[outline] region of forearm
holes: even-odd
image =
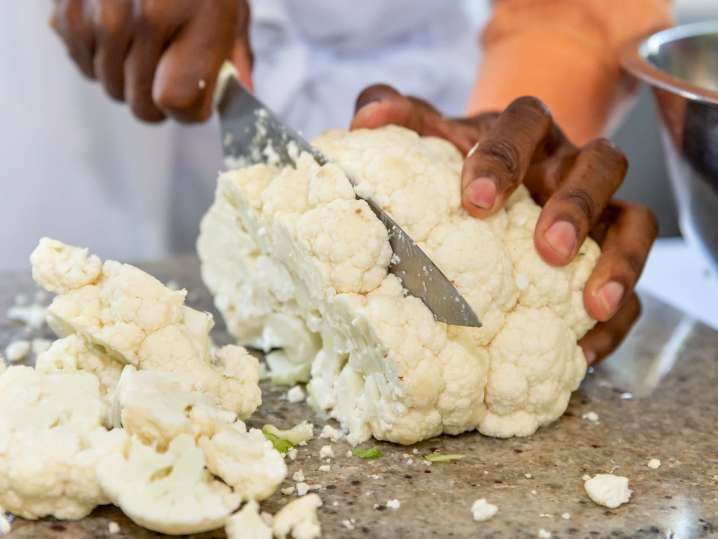
[[[633,85],[620,67],[620,50],[630,40],[671,24],[670,3],[666,0],[500,0],[496,5],[494,14],[482,37],[484,56],[468,106],[469,113],[503,109],[514,99],[522,95],[534,95],[544,101],[572,140],[583,143],[602,134],[611,118],[629,94]]]

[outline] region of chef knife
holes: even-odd
[[[243,166],[259,163],[270,163],[276,166],[294,166],[299,153],[307,152],[321,165],[328,163],[328,158],[309,144],[299,133],[282,123],[271,111],[240,84],[232,70],[221,73],[215,100],[219,113],[222,132],[225,161],[230,167]],[[389,270],[399,278],[408,293],[421,299],[432,312],[436,320],[452,325],[476,327],[481,326],[477,315],[451,282],[423,251],[395,221],[372,200],[356,195],[366,202],[388,231],[390,245],[394,254]],[[355,187],[357,182],[345,171],[346,176]]]

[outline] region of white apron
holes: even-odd
[[[205,125],[190,127],[169,123],[151,127],[133,119],[126,107],[112,103],[97,85],[84,81],[70,62],[57,37],[47,27],[50,2],[11,2],[0,5],[0,82],[0,269],[24,267],[38,238],[47,234],[66,242],[87,246],[105,257],[136,261],[194,249],[199,219],[211,201],[217,172],[221,165],[218,128],[214,119]],[[359,4],[346,0],[258,0],[253,3],[252,39],[255,50],[255,83],[257,93],[289,123],[311,137],[326,128],[347,125],[352,115],[355,96],[365,85],[384,81],[404,92],[423,97],[447,113],[460,114],[467,99],[476,68],[479,23],[483,16],[484,1],[467,2],[440,0],[365,0]]]

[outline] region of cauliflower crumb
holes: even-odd
[[[538,533],[538,537],[541,539],[551,539],[552,535],[552,533],[542,528],[543,529],[540,529]]]
[[[342,431],[331,426],[328,424],[323,427],[319,437],[323,439],[329,439],[333,442],[336,442],[342,439],[343,435]]]
[[[297,403],[302,402],[305,398],[305,394],[301,387],[297,385],[293,387],[288,391],[286,396],[288,401],[291,403]]]
[[[292,485],[288,486],[288,487],[281,489],[281,494],[286,495],[290,495],[294,493],[295,489],[296,488]]]
[[[354,530],[355,528],[355,523],[354,519],[343,519],[341,522],[344,527],[348,530]]]
[[[567,512],[565,512],[561,514],[561,518],[565,520],[570,520],[571,516],[571,514]]]
[[[325,445],[320,448],[319,457],[321,459],[329,458],[333,458],[334,456],[334,452],[331,446],[329,445]]]
[[[43,353],[49,349],[52,343],[49,339],[40,338],[36,338],[32,340],[31,345],[32,352],[36,357]]]
[[[17,340],[12,342],[6,347],[5,356],[8,362],[13,363],[19,362],[27,357],[31,350],[31,343],[26,340]]]
[[[583,414],[582,417],[584,419],[594,423],[599,421],[599,416],[596,412],[592,411]]]
[[[12,529],[12,526],[10,521],[6,515],[4,509],[0,506],[0,536],[6,535],[10,533]]]
[[[305,481],[305,477],[303,471],[304,470],[298,470],[292,475],[292,479],[296,482],[301,482]]]
[[[320,465],[319,467],[319,471],[326,472],[330,472],[331,470],[331,465],[326,464],[324,465]]]
[[[400,508],[401,502],[397,499],[391,499],[386,502],[386,507],[390,509],[396,510]]]
[[[481,498],[474,501],[471,510],[474,520],[478,522],[486,521],[493,517],[498,511],[498,506],[488,503],[485,498]]]
[[[658,469],[661,465],[661,461],[659,459],[655,458],[651,458],[647,463],[648,467],[654,470]]]
[[[524,474],[525,478],[530,479],[534,476],[530,473],[526,473]]]
[[[296,485],[296,492],[297,496],[301,497],[306,495],[310,490],[310,486],[307,483],[303,482],[298,482]]]
[[[600,505],[613,509],[629,501],[632,493],[632,491],[628,488],[629,482],[628,478],[611,474],[597,474],[593,478],[589,478],[584,485],[585,490],[591,500]]]
[[[288,456],[290,460],[294,461],[296,459],[298,452],[299,451],[295,448],[290,448],[287,452],[287,456]]]
[[[45,305],[38,303],[34,303],[29,305],[15,305],[9,308],[7,312],[7,319],[19,322],[25,325],[29,328],[35,330],[41,329],[45,324],[47,311],[47,307]]]
[[[122,530],[117,522],[111,521],[108,525],[108,534],[113,535],[117,534]]]

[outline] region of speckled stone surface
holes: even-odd
[[[552,533],[552,537],[718,537],[718,334],[650,297],[644,300],[644,315],[623,349],[589,376],[572,399],[565,417],[531,437],[501,440],[487,438],[475,433],[434,439],[408,448],[375,442],[385,456],[372,462],[346,456],[348,445],[336,442],[330,472],[320,472],[319,448],[328,441],[316,439],[300,450],[297,460],[289,463],[290,475],[301,468],[309,484],[322,486],[319,493],[325,504],[319,511],[324,537],[390,537],[413,538],[444,537],[538,537],[540,528]],[[147,538],[160,536],[136,527],[116,509],[103,506],[81,522],[15,521],[10,539],[39,539],[61,537],[79,539],[109,537],[108,524],[115,520],[122,530],[112,538]],[[612,511],[593,504],[584,493],[582,475],[609,472],[629,477],[633,496],[630,503]],[[163,280],[171,279],[190,290],[190,304],[211,311],[211,299],[201,284],[195,259],[179,258],[145,267]],[[303,404],[290,404],[282,398],[282,391],[264,385],[264,403],[250,423],[257,425],[269,422],[284,428],[308,417],[318,425],[324,423]],[[23,328],[3,317],[17,292],[34,292],[29,274],[0,275],[0,347],[26,335]],[[470,510],[473,500],[483,497],[500,508],[489,522],[473,522]],[[420,457],[434,450],[467,455],[461,461],[426,466]],[[264,510],[274,512],[291,498],[278,493],[262,505]],[[219,319],[214,337],[220,342],[229,342]],[[659,458],[663,464],[656,471],[646,466],[650,458]],[[596,424],[581,417],[591,410],[600,416]],[[385,508],[389,499],[398,499],[402,505],[396,510]],[[222,530],[196,537],[222,538]],[[341,523],[350,519],[351,530]]]

